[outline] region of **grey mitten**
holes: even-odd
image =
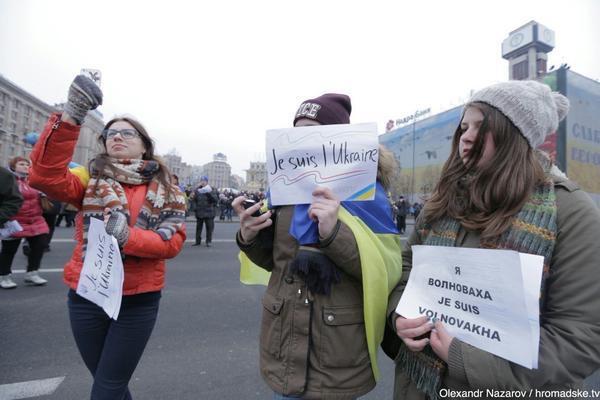
[[[102,102],[103,95],[101,89],[90,79],[83,75],[78,75],[73,81],[69,89],[68,97],[68,101],[65,106],[64,111],[75,120],[77,124],[81,125],[88,111],[96,109]]]
[[[111,212],[105,227],[106,232],[116,238],[118,243],[120,247],[123,247],[127,241],[129,236],[129,229],[127,217],[122,211],[111,211]]]

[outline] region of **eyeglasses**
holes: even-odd
[[[102,136],[105,140],[114,139],[117,134],[119,134],[123,140],[132,140],[135,138],[140,137],[140,134],[136,130],[131,128],[126,128],[128,129],[123,129],[119,130],[115,129],[106,129],[102,132]]]

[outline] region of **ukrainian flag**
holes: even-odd
[[[338,213],[339,220],[347,225],[354,234],[359,250],[362,270],[363,304],[366,335],[369,353],[374,377],[377,381],[380,375],[377,360],[378,348],[382,341],[386,322],[386,314],[388,303],[388,296],[400,280],[402,271],[401,246],[400,237],[391,215],[391,208],[383,187],[378,182],[376,188],[375,199],[370,201],[343,202]],[[256,265],[241,251],[239,255],[240,265],[240,281],[245,284],[255,284],[268,285],[270,273]]]

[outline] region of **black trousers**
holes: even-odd
[[[406,216],[402,216],[398,215],[397,218],[397,227],[399,231],[399,233],[404,233],[406,230]]]
[[[201,237],[204,223],[206,226],[206,243],[212,243],[212,234],[214,230],[214,217],[209,218],[196,218],[197,222],[196,229],[196,234],[195,243],[200,245],[201,241]]]
[[[49,245],[52,239],[55,229],[56,220],[59,214],[45,213],[42,215],[46,222],[49,228],[49,234],[48,232],[46,247],[49,247]]]
[[[46,234],[39,235],[25,238],[29,245],[30,250],[28,256],[27,272],[36,271],[40,268],[41,261],[44,253],[44,249],[48,241]],[[0,253],[0,275],[6,275],[11,273],[12,262],[22,240],[20,239],[2,240],[2,247]]]
[[[91,394],[91,400],[131,400],[132,396],[128,388],[128,384],[144,351],[153,330],[157,317],[161,292],[151,292],[128,296],[123,296],[119,315],[116,321],[109,318],[102,308],[80,296],[73,290],[69,290],[68,297],[68,304],[71,327],[77,346],[85,364],[94,378]]]

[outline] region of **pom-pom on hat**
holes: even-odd
[[[319,97],[304,101],[297,110],[293,123],[295,125],[297,121],[303,118],[307,118],[318,122],[322,125],[341,124],[346,124],[350,123],[350,116],[352,107],[350,97],[343,94],[328,93]]]
[[[512,81],[495,84],[480,90],[473,94],[467,105],[474,102],[482,102],[490,105],[501,111],[520,131],[528,141],[532,148],[536,148],[543,143],[547,135],[556,131],[561,120],[565,118],[569,109],[569,100],[561,94],[550,90],[549,86],[532,80]]]

